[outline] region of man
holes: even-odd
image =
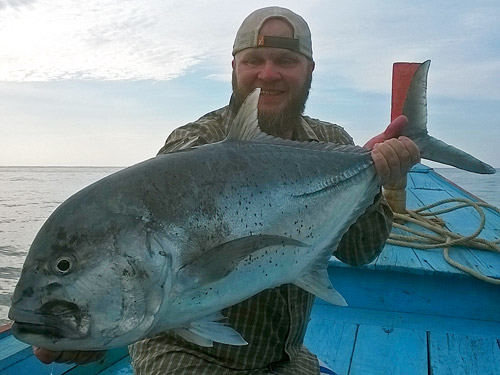
[[[299,16],[285,8],[271,7],[257,10],[246,18],[237,33],[233,48],[233,94],[229,105],[176,130],[170,135],[160,153],[165,153],[222,140],[226,135],[232,120],[246,96],[256,88],[262,88],[258,108],[259,125],[265,132],[279,137],[301,141],[324,141],[352,145],[352,138],[340,127],[302,115],[308,95],[314,67],[310,32],[307,23]],[[318,374],[320,370],[317,358],[302,345],[314,297],[310,294],[294,285],[289,284],[268,290],[223,311],[230,325],[241,334],[249,344],[245,346],[234,346],[215,343],[213,348],[198,347],[169,332],[131,345],[130,350],[136,374],[215,374],[219,375],[244,374]],[[373,203],[344,236],[335,254],[341,260],[355,266],[371,262],[380,252],[391,228],[392,214],[380,193]],[[388,139],[382,135],[369,142],[370,149],[376,141],[372,154],[376,169],[385,185],[390,185],[398,181],[419,159],[419,150],[412,141],[404,137]],[[86,362],[97,359],[92,353],[52,352],[38,348],[35,353],[43,362],[62,361]],[[406,122],[406,118],[400,117],[390,124],[389,133],[397,133]]]

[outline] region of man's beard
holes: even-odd
[[[259,110],[258,115],[259,126],[265,133],[276,136],[280,136],[291,130],[293,131],[300,122],[301,116],[304,112],[310,89],[312,80],[312,73],[308,75],[308,76],[303,86],[298,92],[294,94],[287,106],[281,112],[264,112]],[[235,72],[233,70],[232,77],[232,84],[235,113],[237,112],[250,92],[246,92],[239,87],[237,83]]]

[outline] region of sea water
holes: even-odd
[[[11,297],[29,247],[40,227],[57,206],[74,193],[93,182],[112,173],[121,169],[120,167],[0,167],[0,325],[8,322],[7,315]],[[479,175],[451,168],[434,169],[442,175],[478,197],[500,208],[500,171],[493,175]]]
[[[120,169],[116,167],[112,168],[90,167],[0,167],[0,325],[7,322],[7,315],[11,297],[21,271],[23,263],[30,245],[41,226],[58,205],[70,196],[84,187]]]

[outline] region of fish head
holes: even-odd
[[[20,278],[13,294],[9,318],[14,321],[12,331],[15,337],[29,344],[53,350],[100,350],[129,344],[145,336],[151,327],[162,302],[166,276],[165,266],[169,258],[160,246],[151,236],[152,231],[147,220],[129,208],[123,210],[96,201],[71,198],[58,208],[44,224],[35,238],[27,255]]]

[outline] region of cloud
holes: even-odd
[[[134,1],[91,0],[87,1],[55,1],[41,0],[24,9],[5,8],[1,10],[2,22],[0,49],[0,81],[43,81],[67,79],[99,79],[108,80],[131,79],[147,79],[168,80],[183,74],[192,66],[209,57],[216,48],[217,42],[202,38],[202,23],[191,23],[187,16],[189,12],[183,1],[149,1],[145,3]],[[194,17],[201,18],[200,14],[191,8]]]
[[[169,80],[202,68],[210,80],[227,80],[230,74],[230,51],[235,32],[244,17],[252,10],[269,4],[264,0],[243,4],[228,0],[211,1],[157,0],[86,0],[37,0],[4,0],[0,9],[2,20],[0,27],[0,81],[43,81],[77,79],[104,80]],[[376,2],[359,0],[341,1],[312,0],[305,3],[298,1],[275,1],[302,14],[311,26],[316,63],[316,89],[322,89],[321,82],[369,93],[387,93],[391,83],[391,66],[394,61],[433,61],[429,79],[434,94],[462,98],[500,98],[500,89],[496,83],[500,81],[500,10],[497,0],[470,2],[453,2],[453,6],[430,0],[416,2],[391,0]]]
[[[225,74],[209,74],[206,78],[210,80],[224,82],[231,82],[231,74],[229,73]]]
[[[21,9],[23,7],[28,6],[33,3],[37,1],[38,0],[0,0],[0,10],[7,8],[9,8],[17,10]]]
[[[310,22],[313,34],[313,40],[317,63],[317,73],[328,75],[340,85],[364,92],[386,93],[391,81],[391,66],[396,61],[422,62],[428,59],[432,60],[430,77],[441,77],[432,84],[433,93],[439,95],[449,95],[462,98],[500,98],[500,92],[496,83],[500,78],[500,22],[500,9],[497,1],[463,2],[454,2],[452,6],[446,6],[441,2],[429,1],[411,2],[389,1],[380,2],[355,1],[349,2],[337,2],[331,6],[331,12],[317,11],[306,16],[315,21]]]

